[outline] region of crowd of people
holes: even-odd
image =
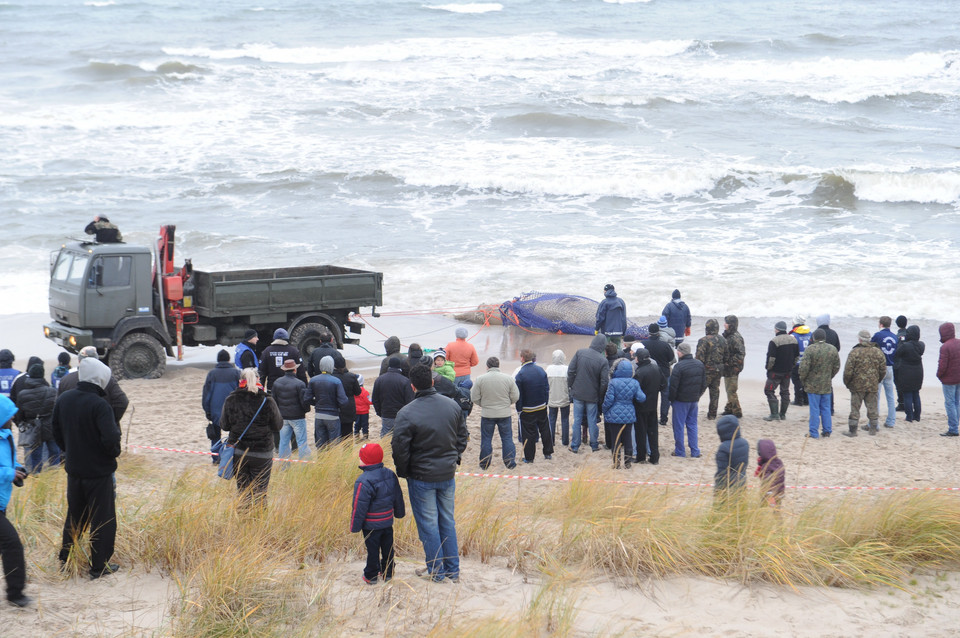
[[[542,368],[533,349],[520,350],[520,365],[511,375],[503,371],[498,357],[488,357],[483,374],[473,376],[480,359],[464,328],[457,328],[454,341],[427,354],[415,343],[402,355],[399,337],[386,338],[382,366],[369,394],[360,375],[350,372],[330,333],[320,334],[320,344],[304,359],[283,328],[275,330],[271,344],[260,349],[257,331],[249,330],[233,353],[218,351],[216,366],[208,373],[200,396],[215,464],[224,445],[233,448],[237,488],[244,508],[264,506],[275,456],[310,458],[306,416],[314,411],[313,448],[318,451],[343,438],[368,439],[371,407],[381,420],[380,438],[389,436],[396,474],[384,467],[381,445],[367,441],[360,449],[361,474],[356,483],[350,529],[362,533],[369,556],[362,577],[368,584],[392,578],[394,557],[392,523],[406,513],[397,477],[406,479],[411,507],[427,560],[418,575],[436,582],[460,578],[454,515],[455,472],[468,446],[467,417],[476,406],[480,411],[479,466],[488,470],[494,457],[494,433],[499,434],[500,456],[507,470],[517,467],[513,415],[523,464],[552,459],[560,447],[578,455],[586,442],[593,452],[610,449],[614,469],[660,462],[659,426],[672,422],[673,457],[700,457],[699,401],[708,394],[706,420],[715,420],[718,440],[714,486],[719,495],[745,485],[750,445],[741,432],[738,382],[747,351],[735,314],[705,321],[704,336],[692,345],[690,310],[677,291],[640,341],[626,336],[626,305],[609,283],[597,310],[595,336],[568,361],[563,350],[552,351],[551,365]],[[59,560],[67,562],[76,537],[87,527],[98,531],[91,539],[90,576],[94,579],[120,569],[111,561],[116,526],[114,513],[116,457],[120,455],[120,422],[129,401],[91,347],[78,354],[78,369],[70,371],[70,356],[63,352],[48,382],[41,359],[30,358],[26,374],[12,368],[13,353],[0,349],[0,416],[5,416],[0,442],[10,448],[9,458],[0,450],[0,515],[5,510],[11,487],[44,467],[66,466],[68,508]],[[776,323],[766,350],[764,391],[770,410],[764,421],[785,420],[789,405],[808,406],[810,438],[817,439],[832,435],[833,380],[839,373],[852,398],[845,436],[858,436],[863,405],[868,416],[862,430],[877,435],[883,396],[887,403],[885,427],[895,427],[897,410],[904,410],[906,422],[920,421],[924,346],[917,326],[898,316],[896,334],[890,317],[880,317],[876,333],[863,330],[841,366],[839,337],[824,314],[812,330],[802,317]],[[943,387],[949,429],[942,436],[959,437],[960,345],[952,323],[939,328],[941,345],[937,376]],[[0,517],[0,539],[10,601],[21,606],[30,602],[23,594],[23,552],[15,529]],[[759,440],[757,469],[769,504],[777,507],[783,494],[785,470],[772,439]],[[18,464],[10,428],[18,427],[27,465]],[[727,400],[720,410],[721,381]]]

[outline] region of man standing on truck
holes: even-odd
[[[123,243],[122,235],[116,225],[112,224],[106,216],[95,216],[94,220],[85,227],[84,232],[89,235],[95,235],[95,241],[98,243]]]
[[[235,365],[242,370],[248,368],[259,368],[259,361],[255,350],[258,339],[258,334],[256,330],[251,328],[246,331],[243,338],[243,341],[236,346],[234,361]]]

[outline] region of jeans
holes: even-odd
[[[948,431],[952,433],[958,433],[960,414],[960,384],[955,384],[949,385],[945,384],[942,386],[948,426]]]
[[[315,418],[315,446],[318,451],[329,443],[334,443],[339,439],[341,428],[339,417],[319,418]]]
[[[367,437],[369,433],[369,413],[365,414],[357,414],[355,423],[354,424],[354,434],[362,434]]]
[[[367,558],[365,567],[362,575],[369,581],[376,581],[380,575],[386,582],[393,577],[395,555],[394,550],[394,539],[393,526],[387,528],[372,530],[363,529],[362,534],[367,552]]]
[[[574,426],[571,435],[571,450],[575,452],[579,450],[582,436],[581,431],[581,424],[585,409],[587,419],[589,435],[589,445],[594,451],[599,448],[598,438],[599,434],[597,421],[598,419],[598,410],[596,402],[586,402],[574,399],[573,402],[573,414]]]
[[[447,577],[453,579],[459,578],[459,554],[454,519],[455,480],[428,482],[407,478],[408,493],[420,540],[424,548],[427,569],[437,583]]]
[[[675,440],[675,455],[679,457],[686,457],[684,443],[684,430],[686,430],[687,440],[692,457],[699,457],[701,453],[698,444],[698,402],[684,402],[674,401],[672,405],[673,411],[673,428]]]
[[[393,432],[395,418],[391,418],[381,417],[381,428],[380,437],[382,438]]]
[[[901,392],[901,396],[907,421],[919,421],[921,414],[921,400],[919,391],[912,391],[908,392]]]
[[[61,450],[53,440],[42,443],[29,454],[27,464],[28,471],[32,474],[38,473],[42,470],[44,459],[44,451],[46,451],[47,468],[59,465],[61,461]]]
[[[878,413],[879,411],[879,394],[881,389],[884,391],[887,402],[887,414],[885,422],[885,426],[889,427],[893,427],[895,423],[896,409],[896,399],[893,378],[893,367],[888,365],[886,368],[886,373],[884,378],[878,386]]]
[[[279,455],[280,458],[290,458],[291,454],[291,438],[295,436],[298,448],[298,458],[303,459],[309,457],[309,449],[307,443],[306,422],[305,418],[301,419],[284,419],[282,428],[280,432]]]
[[[503,463],[509,470],[515,467],[516,446],[512,439],[512,424],[511,417],[494,418],[486,417],[481,417],[480,427],[481,431],[480,452],[480,467],[485,470],[489,467],[492,457],[492,439],[495,428],[499,433],[501,441]]]
[[[552,407],[548,408],[548,417],[554,442],[556,439],[556,427],[558,412],[561,420],[561,437],[562,445],[566,446],[569,445],[569,440],[570,434],[569,430],[570,420],[570,406],[568,405],[563,407],[557,408]]]
[[[832,433],[831,400],[832,394],[821,394],[807,393],[809,405],[809,433],[811,438],[819,438],[819,427],[822,422],[822,430],[824,434],[828,434]]]

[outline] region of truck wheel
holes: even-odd
[[[291,343],[298,348],[304,361],[308,360],[313,350],[321,344],[320,337],[321,333],[328,330],[323,324],[312,322],[299,324],[291,334]]]
[[[160,342],[150,335],[143,333],[131,333],[122,338],[119,344],[109,355],[109,362],[113,375],[118,379],[129,379],[142,378],[153,379],[161,377],[165,371],[166,361],[166,354]]]

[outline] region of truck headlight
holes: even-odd
[[[71,335],[68,339],[68,343],[72,346],[75,347],[77,344],[75,336]]]
[[[183,299],[183,304],[185,308],[192,308],[193,301],[191,295],[186,295]]]
[[[44,326],[43,330],[44,332],[45,337],[48,337],[49,339],[50,333],[50,329],[48,326]]]

